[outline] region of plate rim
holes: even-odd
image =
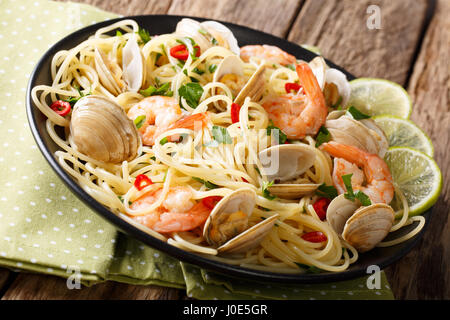
[[[200,255],[173,246],[152,236],[129,223],[102,205],[82,189],[78,184],[59,164],[53,154],[46,145],[39,133],[35,111],[40,112],[33,104],[31,96],[31,91],[35,85],[36,77],[41,72],[41,66],[57,52],[58,48],[71,39],[91,35],[99,28],[110,25],[121,20],[132,19],[142,19],[154,17],[172,19],[188,18],[200,21],[207,21],[209,19],[184,15],[150,14],[144,15],[124,16],[95,23],[77,30],[65,36],[48,48],[38,61],[30,75],[26,92],[26,112],[29,126],[33,137],[38,146],[40,151],[52,169],[75,196],[105,220],[119,230],[153,248],[161,251],[179,260],[226,276],[235,278],[276,283],[290,283],[300,284],[327,283],[347,280],[369,275],[365,270],[364,266],[358,269],[339,272],[330,272],[314,274],[306,273],[293,274],[279,273],[258,270],[237,266],[206,258]],[[420,232],[410,239],[408,243],[395,255],[389,256],[377,265],[382,269],[396,262],[412,250],[422,238],[430,222],[432,207],[422,214],[426,220],[425,225]],[[306,56],[317,56],[316,54],[292,42],[274,35],[245,26],[215,19],[211,19],[230,27],[240,29],[244,32],[258,33],[277,42],[281,41],[284,45],[296,47],[296,50],[304,51]],[[356,78],[341,67],[325,59],[331,65],[342,71],[350,78]]]

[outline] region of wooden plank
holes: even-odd
[[[11,273],[10,271],[6,269],[0,268],[0,292],[4,291],[7,284],[8,280],[11,275]]]
[[[223,1],[211,0],[173,0],[168,12],[169,14],[180,15],[188,15],[216,19],[243,25],[282,37],[286,35],[293,20],[294,20],[302,2],[301,0],[271,0],[269,6],[266,1],[256,0],[248,0],[244,1],[234,0]]]
[[[101,0],[71,0],[69,1],[82,3],[92,5],[97,7],[103,10],[116,13],[122,15],[126,16],[131,15],[154,14],[165,14],[170,6],[170,1],[150,0],[143,1],[141,0],[107,0],[109,1]],[[66,2],[69,0],[55,0],[62,2]]]
[[[345,68],[356,76],[380,77],[404,84],[411,66],[415,50],[419,40],[422,26],[425,16],[427,4],[426,0],[411,1],[407,0],[357,0],[307,0],[304,5],[289,34],[288,39],[299,44],[305,43],[318,46],[326,58]],[[380,9],[381,23],[381,29],[369,29],[366,24],[371,15],[367,13],[367,8],[371,5],[378,5]]]
[[[450,222],[449,218],[450,198],[450,137],[450,72],[449,67],[450,55],[449,51],[450,43],[450,2],[446,0],[438,0],[436,6],[435,13],[424,39],[419,56],[415,64],[408,88],[409,93],[414,103],[412,118],[430,137],[434,143],[435,151],[434,157],[441,168],[444,182],[441,196],[433,209],[432,219],[424,238],[418,246],[404,258],[391,268],[387,270],[389,279],[397,298],[404,299],[450,299]]]
[[[124,300],[128,299],[137,300],[178,300],[180,297],[180,290],[156,286],[128,285],[110,281],[88,287],[81,287],[81,289],[75,289],[69,290],[66,285],[66,280],[58,277],[33,274],[29,274],[21,273],[2,297],[2,300],[19,300],[23,299],[30,300],[58,300],[62,299],[77,300],[87,299],[92,300],[108,299],[113,300]]]

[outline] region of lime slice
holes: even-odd
[[[388,140],[390,146],[398,146],[411,147],[424,153],[431,157],[433,156],[433,146],[429,137],[411,121],[397,117],[386,115],[372,117],[373,119],[384,132]]]
[[[387,80],[371,78],[361,78],[350,81],[351,91],[351,95],[347,106],[353,106],[363,113],[373,116],[377,115],[386,114],[397,116],[401,118],[408,119],[412,110],[412,105],[411,100],[404,88],[397,84]]]
[[[437,200],[442,187],[442,177],[439,167],[433,159],[420,151],[407,147],[391,147],[386,154],[385,160],[389,167],[395,184],[399,187],[405,196],[410,207],[410,215],[417,215],[423,213],[433,205]]]

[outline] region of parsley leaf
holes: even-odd
[[[134,125],[135,124],[137,129],[140,129],[145,122],[146,118],[146,116],[144,115],[140,115],[142,116],[138,116],[134,121]]]
[[[340,107],[341,107],[342,100],[343,100],[342,96],[339,96],[338,100],[337,101],[333,106],[332,104],[332,108],[336,109]]]
[[[214,37],[211,39],[211,43],[214,45],[218,45],[218,42]]]
[[[217,65],[216,64],[212,64],[208,67],[208,71],[211,73],[214,73],[217,68]]]
[[[157,82],[156,78],[155,77],[155,81],[159,87],[155,87],[150,85],[147,89],[144,90],[140,90],[140,93],[146,97],[151,96],[159,95],[160,96],[169,96],[169,97],[173,96],[173,92],[170,89],[171,83],[169,82],[159,86],[159,78]]]
[[[180,96],[184,98],[189,106],[192,108],[196,108],[202,95],[204,90],[203,89],[201,85],[197,83],[192,82],[184,85],[180,87],[178,92]]]
[[[164,137],[164,138],[160,140],[160,144],[163,145],[167,143],[168,142],[168,138],[166,137]]]
[[[371,205],[371,201],[369,197],[363,192],[359,190],[355,193],[353,190],[351,183],[351,178],[353,174],[346,174],[348,175],[343,175],[342,178],[343,181],[347,191],[344,195],[345,198],[354,202],[356,198],[363,206],[367,206]]]
[[[328,186],[324,183],[321,185],[320,185],[316,191],[316,194],[322,197],[327,197],[325,198],[333,199],[338,196],[338,194],[337,189],[333,186]]]
[[[78,86],[77,88],[76,86],[77,92],[78,90],[79,97],[71,97],[67,99],[66,99],[62,101],[69,102],[71,106],[72,107],[73,107],[79,99],[80,99],[85,96],[91,95],[91,92],[87,93],[88,94],[83,94]]]
[[[120,30],[116,30],[116,36],[122,36],[123,35],[121,31]]]
[[[150,41],[151,39],[151,37],[149,33],[146,29],[140,28],[139,29],[139,30],[135,33],[139,35],[141,39],[144,44]]]
[[[293,71],[296,71],[296,68],[294,64],[289,64],[285,66],[287,67],[287,68]]]
[[[350,106],[347,111],[355,120],[367,119],[371,117],[370,116],[363,113],[359,111],[359,110],[352,106]]]
[[[219,188],[220,186],[208,181],[206,181],[200,178],[196,177],[192,177],[193,180],[194,178],[194,180],[199,182],[205,185],[208,189],[212,189]]]
[[[275,126],[274,125],[272,121],[270,121],[270,123],[268,127],[266,129],[267,135],[270,136],[273,134],[275,134],[275,138],[278,133],[278,142],[279,144],[283,144],[286,142],[287,138],[286,134],[284,134],[282,130]]]
[[[214,140],[215,140],[219,143],[228,144],[232,143],[232,139],[227,130],[225,127],[214,125],[212,128],[212,132]]]
[[[192,70],[194,73],[198,73],[196,74],[201,75],[205,73],[205,71],[201,70],[196,67]]]
[[[316,148],[320,146],[322,144],[331,140],[331,135],[327,128],[323,126],[320,127],[319,132],[316,138],[316,142],[315,146]]]
[[[274,184],[274,181],[269,182],[263,181],[262,189],[263,197],[269,200],[272,200],[276,198],[277,197],[273,195],[269,192],[268,188]]]

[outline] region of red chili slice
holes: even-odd
[[[170,55],[175,58],[180,60],[185,61],[187,60],[189,56],[189,52],[184,44],[180,44],[180,45],[175,46],[170,49]],[[197,44],[197,46],[194,46],[195,52],[195,56],[198,57],[200,56],[200,48]]]
[[[50,108],[55,111],[58,115],[63,116],[67,115],[71,110],[71,106],[69,102],[64,101],[60,100],[57,100],[51,104]]]
[[[213,209],[215,206],[222,198],[221,196],[210,196],[202,199],[202,204],[209,209]]]
[[[231,108],[231,119],[232,123],[236,123],[239,122],[239,114],[241,106],[235,103],[232,103]]]
[[[326,213],[328,206],[330,203],[331,202],[330,199],[322,197],[323,198],[319,198],[313,205],[313,207],[318,216],[322,221],[326,219]]]
[[[144,174],[141,174],[137,176],[135,181],[134,184],[135,188],[140,191],[141,190],[147,186],[153,184],[152,180]]]
[[[302,86],[296,83],[286,83],[285,85],[285,89],[287,93],[290,93],[291,91],[298,92],[300,89],[301,87]]]
[[[327,240],[327,238],[322,232],[318,231],[313,231],[315,232],[309,232],[301,236],[305,241],[313,242],[314,243],[318,243],[323,242]]]
[[[249,183],[249,181],[242,177],[242,180],[247,183]]]

